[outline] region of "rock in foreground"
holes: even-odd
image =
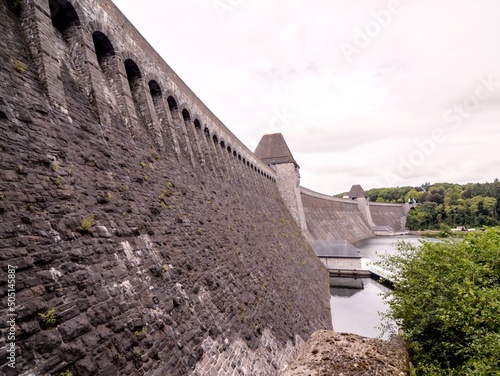
[[[314,333],[301,351],[298,356],[280,376],[332,376],[336,375],[349,376],[360,375],[405,376],[409,374],[409,368],[408,355],[403,343],[397,340],[386,341],[379,339],[367,338],[352,334],[321,330]]]

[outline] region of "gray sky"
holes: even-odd
[[[443,181],[460,183],[493,181],[500,173],[500,0],[356,0],[142,0],[114,0],[117,5],[174,70],[225,125],[253,151],[262,134],[282,132],[301,169],[301,185],[329,195],[349,190],[352,184],[360,184],[365,188],[411,185]]]

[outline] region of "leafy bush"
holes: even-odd
[[[50,328],[54,326],[54,323],[55,325],[57,321],[56,314],[56,310],[54,307],[43,313],[38,313],[38,314],[42,321],[42,326],[46,328]]]
[[[415,370],[415,375],[500,375],[500,367],[498,355],[500,353],[500,229],[489,229],[484,232],[468,234],[463,240],[445,241],[437,243],[424,242],[418,248],[408,243],[398,242],[396,255],[387,256],[380,262],[381,266],[396,273],[393,291],[386,294],[385,298],[390,308],[386,316],[386,326],[393,319],[403,331],[403,337],[409,341],[409,351]]]
[[[86,232],[95,224],[94,219],[94,214],[83,219],[81,224],[79,228],[78,227],[78,231],[84,233]]]

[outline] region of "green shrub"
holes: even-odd
[[[78,229],[79,232],[86,232],[95,224],[94,219],[94,214],[83,219],[81,224],[79,228]]]
[[[133,333],[135,337],[139,337],[143,335],[146,335],[148,332],[147,327],[143,327],[141,330],[137,330]]]
[[[380,265],[397,274],[394,278],[394,290],[385,295],[389,310],[386,316],[386,326],[390,326],[391,319],[404,331],[403,337],[408,340],[411,359],[417,376],[440,375],[500,375],[500,364],[497,359],[500,352],[500,229],[489,229],[482,233],[467,234],[463,240],[447,240],[439,243],[423,242],[418,248],[402,241],[397,244],[398,253],[384,258]]]
[[[55,325],[57,321],[56,316],[56,310],[54,307],[43,313],[38,313],[38,315],[41,319],[42,320],[42,324],[45,328],[49,328]]]

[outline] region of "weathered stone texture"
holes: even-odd
[[[297,224],[304,232],[307,231],[307,225],[305,217],[303,205],[300,192],[300,181],[299,168],[293,163],[288,163],[282,164],[273,165],[278,179],[276,179],[279,192],[285,204],[288,208],[292,216],[295,220]]]
[[[17,368],[14,372],[5,366],[5,350],[0,353],[0,373],[50,375],[69,370],[75,375],[172,375],[205,374],[230,375],[273,375],[286,364],[314,330],[331,327],[327,275],[280,198],[273,171],[255,158],[188,89],[109,1],[62,1],[49,1],[73,22],[66,23],[50,13],[48,0],[23,0],[21,18],[9,10],[5,0],[0,1],[0,171],[0,290],[5,297],[7,264],[17,265]],[[39,315],[55,307],[56,322],[49,325]],[[98,57],[94,45],[97,30],[107,35],[102,39]],[[0,318],[6,318],[5,301],[2,297]],[[124,66],[128,58],[140,68],[140,75],[132,65]],[[0,346],[5,346],[5,332],[3,327]],[[113,42],[114,54],[108,48],[107,40]],[[42,72],[50,64],[50,77]],[[189,119],[181,116],[184,109],[189,112]],[[80,22],[75,24],[73,6]],[[36,23],[36,33],[29,32]],[[154,78],[162,93],[152,83]]]
[[[408,355],[403,342],[395,337],[390,341],[385,341],[380,339],[366,338],[353,334],[343,333],[322,330],[314,333],[303,348],[297,358],[280,376],[347,376],[370,375],[397,376],[409,376],[409,364]]]
[[[364,216],[359,209],[356,201],[336,198],[320,194],[301,187],[301,196],[310,240],[338,240],[343,239],[352,242],[374,236],[372,231]]]
[[[395,205],[374,203],[370,203],[369,206],[372,218],[375,225],[389,226],[393,228],[394,231],[403,231],[406,227],[406,220],[407,212],[406,207],[410,205]]]

